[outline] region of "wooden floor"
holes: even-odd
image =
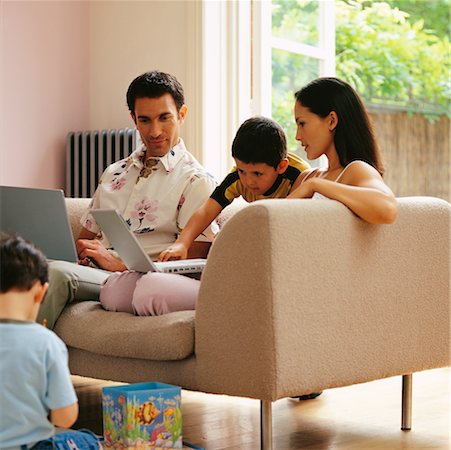
[[[399,450],[451,449],[450,436],[450,369],[438,369],[413,374],[413,408],[412,429],[409,433],[400,430],[401,377],[397,377],[349,387],[329,390],[316,399],[302,402],[290,399],[283,399],[273,403],[273,445],[276,450],[300,449],[381,450]],[[183,434],[186,441],[210,450],[228,449],[241,450],[254,450],[259,448],[259,401],[250,399],[206,394],[182,390],[183,424]],[[88,378],[73,377],[80,403],[80,416],[75,428],[86,427],[97,433],[102,434],[101,403],[101,386],[117,384]]]

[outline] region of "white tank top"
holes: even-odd
[[[340,173],[335,180],[332,181],[336,182],[340,182],[339,181],[342,177],[347,169],[353,164],[360,161],[361,160],[355,160],[351,162],[340,172]],[[318,192],[314,192],[313,196],[310,198],[314,199],[318,199],[322,200],[325,199],[329,199],[329,198]],[[302,180],[301,184],[305,182],[316,169],[310,169],[306,176]]]

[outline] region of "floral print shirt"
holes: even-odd
[[[99,233],[100,229],[90,213],[90,209],[117,209],[125,219],[147,253],[154,259],[165,249],[173,243],[193,213],[205,202],[216,187],[215,180],[186,149],[182,139],[165,156],[145,159],[146,148],[143,144],[128,157],[112,164],[104,171],[88,209],[80,221],[83,227],[92,232]],[[212,224],[198,240],[211,241],[216,230]],[[102,237],[103,244],[109,247],[106,237]]]

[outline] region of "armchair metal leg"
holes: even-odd
[[[402,417],[401,430],[411,430],[412,420],[412,374],[406,374],[408,375],[403,375],[402,380]]]
[[[261,450],[272,450],[272,402],[270,401],[261,400],[260,411],[260,420],[261,442]]]

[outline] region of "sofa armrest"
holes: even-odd
[[[442,200],[424,197],[398,198],[399,211],[396,223],[391,225],[372,225],[361,220],[343,205],[334,201],[298,200],[269,200],[256,202],[233,216],[215,240],[203,275],[197,308],[195,330],[199,385],[205,391],[270,400],[407,373],[448,365],[450,361],[450,284],[450,205]]]
[[[71,227],[74,238],[77,239],[82,227],[80,223],[81,218],[84,213],[88,208],[91,200],[90,198],[66,198],[65,201]]]

